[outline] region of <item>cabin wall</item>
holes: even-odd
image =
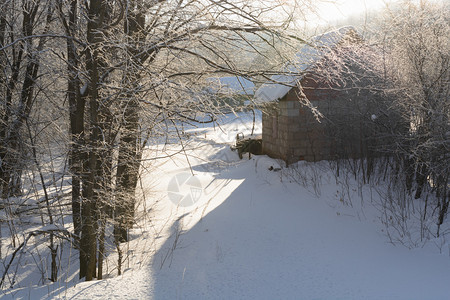
[[[278,106],[279,107],[264,110],[262,121],[263,123],[262,137],[263,145],[263,153],[275,158],[280,158],[286,161],[290,161],[292,156],[294,155],[292,145],[300,143],[299,147],[308,147],[307,143],[296,139],[299,131],[302,129],[301,125],[298,121],[301,105],[298,101],[281,101]]]
[[[380,101],[367,91],[356,90],[343,93],[336,89],[324,89],[309,83],[308,88],[301,94],[298,89],[293,89],[282,99],[278,103],[277,107],[266,111],[263,115],[263,152],[269,156],[282,159],[288,164],[301,160],[311,161],[328,160],[343,158],[358,158],[373,155],[378,141],[374,139],[375,133],[378,129],[372,116],[380,113]],[[300,99],[306,96],[314,107],[323,114],[323,118],[315,116],[311,109],[302,104]]]
[[[371,56],[366,54],[372,50],[356,43],[356,47],[343,45],[334,49],[327,54],[304,74],[299,84],[303,89],[293,88],[279,101],[271,105],[272,109],[266,111],[263,115],[263,152],[272,157],[283,159],[288,164],[301,160],[313,161],[381,156],[392,152],[395,147],[395,140],[396,132],[403,134],[409,129],[407,125],[392,105],[393,101],[381,92],[387,83],[376,70],[376,65],[371,62]],[[319,117],[312,112],[311,106],[318,110],[323,116]]]

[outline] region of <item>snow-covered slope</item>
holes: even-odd
[[[201,188],[201,193],[194,197],[194,204],[186,207],[177,207],[169,192],[181,195],[194,193],[187,183],[191,176],[189,166],[183,153],[155,162],[143,182],[152,189],[147,196],[146,207],[149,211],[148,222],[140,222],[136,230],[135,240],[131,243],[124,275],[100,281],[72,283],[10,291],[2,299],[20,298],[89,299],[448,299],[450,292],[450,260],[448,244],[440,250],[433,246],[410,250],[403,246],[394,246],[383,232],[378,212],[373,206],[377,201],[374,191],[367,187],[360,188],[345,174],[335,178],[328,162],[301,163],[291,168],[282,168],[279,162],[264,156],[245,157],[239,161],[237,153],[230,151],[229,144],[240,130],[249,135],[251,124],[230,117],[221,129],[205,128],[190,131],[190,142],[186,144],[189,162]],[[162,145],[154,145],[147,158],[161,156]],[[172,145],[174,152],[180,146]],[[175,177],[177,188],[172,186]]]

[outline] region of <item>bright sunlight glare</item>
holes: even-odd
[[[366,11],[377,10],[385,6],[386,0],[335,0],[337,1],[321,2],[317,5],[319,18],[316,23],[326,23],[350,17],[354,15],[362,14],[366,12]]]

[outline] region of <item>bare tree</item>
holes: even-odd
[[[0,94],[2,98],[0,110],[0,183],[1,195],[3,199],[13,195],[19,195],[21,191],[21,176],[23,167],[22,163],[24,147],[23,140],[21,133],[24,129],[24,125],[29,118],[36,100],[34,90],[38,79],[40,64],[40,52],[45,46],[46,38],[41,35],[48,32],[53,13],[52,7],[40,1],[24,1],[20,3],[3,0],[0,4],[1,9],[0,18],[0,64],[2,71],[0,75]],[[30,38],[41,34],[39,38]]]
[[[64,33],[59,34],[66,39],[67,57],[67,96],[69,100],[71,140],[70,169],[72,173],[72,208],[75,232],[80,235],[80,276],[87,279],[101,278],[106,227],[111,219],[114,227],[114,238],[119,254],[119,267],[121,262],[120,242],[128,241],[128,231],[133,226],[136,206],[135,190],[138,181],[142,151],[149,134],[164,134],[164,127],[157,133],[158,124],[177,124],[181,122],[213,122],[220,111],[203,88],[207,78],[214,75],[267,76],[266,69],[251,70],[242,62],[248,57],[257,54],[262,43],[275,48],[277,39],[290,39],[285,32],[303,2],[292,1],[292,7],[285,2],[273,1],[148,1],[144,0],[114,1],[97,0],[83,1],[55,1]]]
[[[4,209],[9,216],[8,221],[12,238],[12,245],[16,247],[15,227],[14,223],[21,223],[17,213],[24,208],[11,209],[10,206],[23,202],[14,197],[22,197],[22,184],[24,171],[37,171],[39,178],[37,182],[41,185],[45,195],[45,212],[41,200],[37,197],[31,201],[41,216],[42,225],[55,224],[49,196],[47,190],[42,168],[38,157],[37,142],[40,130],[47,125],[42,125],[42,119],[38,113],[46,104],[48,83],[48,64],[45,52],[50,49],[49,42],[50,29],[54,24],[54,8],[50,1],[27,1],[0,1],[0,65],[1,69],[0,80],[0,209]],[[51,273],[50,280],[57,281],[56,257],[57,247],[53,231],[49,235],[51,258]]]
[[[418,4],[408,1],[404,1],[398,6],[386,10],[382,24],[379,37],[385,51],[384,64],[386,73],[392,80],[392,91],[395,96],[397,108],[403,113],[403,117],[410,125],[410,130],[405,134],[398,137],[399,145],[397,152],[402,156],[408,189],[415,191],[415,199],[420,198],[424,191],[433,192],[436,196],[436,207],[439,212],[437,221],[439,234],[439,227],[443,222],[448,213],[449,197],[448,189],[450,169],[449,143],[450,121],[449,83],[450,79],[450,29],[448,11],[448,4],[428,1],[422,1]]]

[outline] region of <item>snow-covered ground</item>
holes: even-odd
[[[155,144],[148,150],[146,171],[143,181],[143,200],[139,206],[140,213],[138,224],[131,234],[134,238],[127,248],[124,274],[116,278],[112,270],[110,278],[101,281],[79,282],[75,279],[39,287],[29,286],[3,291],[0,299],[38,299],[43,298],[66,299],[450,299],[450,245],[443,238],[426,243],[423,247],[409,249],[403,245],[390,244],[377,204],[378,200],[375,187],[360,186],[342,171],[340,177],[336,177],[328,162],[310,163],[302,162],[288,169],[278,161],[265,156],[244,156],[244,160],[239,160],[237,153],[231,151],[230,146],[237,133],[242,131],[248,137],[251,127],[251,115],[242,120],[229,116],[221,127],[208,127],[188,130],[183,152],[178,144],[169,145]]]

